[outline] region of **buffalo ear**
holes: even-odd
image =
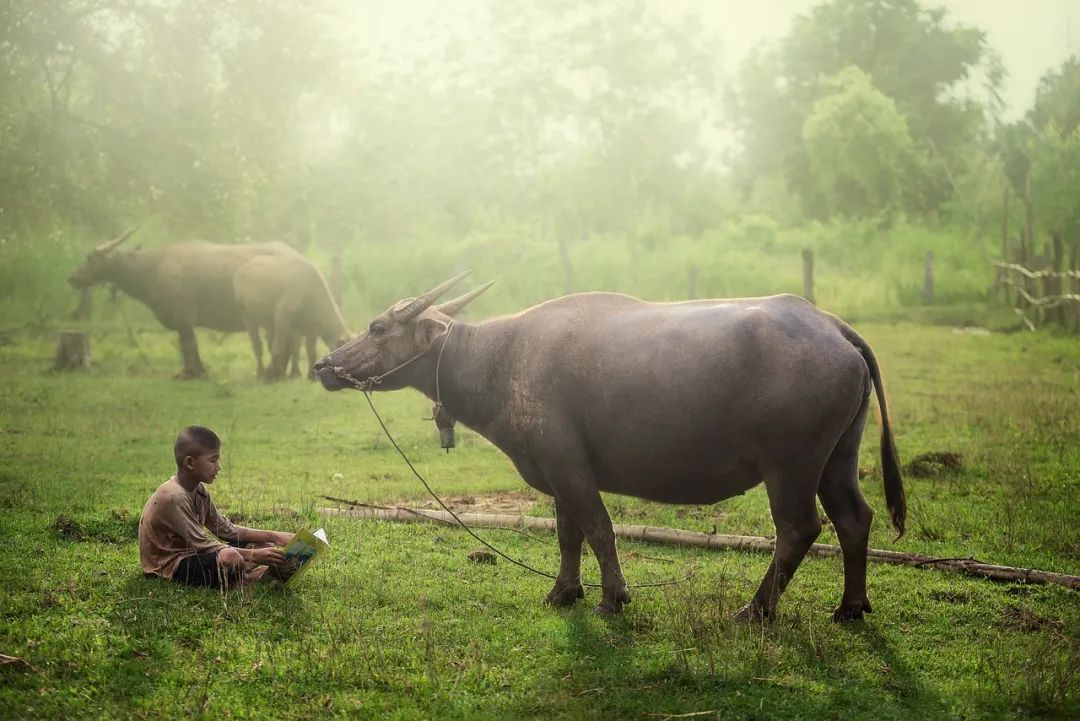
[[[446,332],[448,324],[440,320],[433,318],[423,318],[416,324],[415,337],[419,346],[423,348],[430,348],[438,337]]]

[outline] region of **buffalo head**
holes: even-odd
[[[410,385],[410,364],[425,355],[433,348],[437,348],[451,325],[453,315],[494,283],[490,282],[455,299],[439,305],[433,304],[440,296],[463,279],[468,271],[446,281],[416,298],[407,298],[393,305],[372,320],[364,333],[326,355],[315,364],[314,368],[324,388],[333,391],[351,387],[375,378],[381,379],[371,389],[396,390]]]
[[[111,268],[110,255],[118,246],[126,240],[137,230],[137,226],[128,230],[113,240],[100,243],[90,251],[84,259],[68,278],[69,284],[76,288],[85,288],[104,281],[109,280],[109,273]]]

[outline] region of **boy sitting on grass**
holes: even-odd
[[[192,586],[227,588],[253,582],[270,570],[275,578],[287,577],[288,573],[283,566],[284,554],[275,546],[285,546],[293,536],[289,533],[251,529],[235,525],[218,512],[204,484],[212,483],[220,469],[219,461],[221,442],[216,433],[205,427],[191,426],[184,429],[176,439],[173,450],[178,472],[151,495],[142,512],[138,531],[141,564],[144,574],[155,575]],[[204,529],[208,528],[218,538],[230,545],[209,538]]]

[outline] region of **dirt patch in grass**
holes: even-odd
[[[912,459],[905,469],[907,473],[917,477],[933,477],[957,474],[963,471],[964,467],[963,457],[959,453],[948,451],[936,451],[922,454]]]
[[[549,498],[531,490],[515,490],[483,494],[452,496],[443,497],[443,501],[455,512],[489,513],[522,515],[528,513],[536,504],[549,502]],[[385,505],[437,509],[441,507],[432,499],[422,502],[396,501]]]
[[[53,530],[63,539],[74,541],[96,541],[106,543],[121,544],[137,540],[139,517],[123,509],[114,509],[102,517],[90,518],[74,518],[60,513],[53,522]]]
[[[960,591],[934,590],[929,595],[932,600],[953,604],[967,604],[971,599],[970,594],[966,592]]]
[[[1063,622],[1059,619],[1039,615],[1027,609],[1016,606],[1010,606],[1003,609],[1001,625],[1007,628],[1027,632],[1047,630],[1053,633],[1060,632],[1063,627]]]

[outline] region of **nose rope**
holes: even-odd
[[[366,393],[370,392],[387,377],[427,354],[431,350],[429,348],[411,357],[402,363],[386,372],[375,376],[370,376],[362,381],[352,376],[342,366],[327,366],[335,375],[351,384],[356,389]],[[440,384],[439,380],[441,361],[449,336],[455,325],[454,321],[450,321],[447,325],[447,329],[442,342],[436,364],[435,375],[436,410],[443,407],[441,400]]]
[[[361,382],[339,366],[327,366],[331,371],[363,393],[373,414],[386,436],[402,458],[412,473],[421,483],[433,499],[473,538],[505,560],[521,568],[549,579],[558,580],[557,576],[535,568],[510,556],[481,537],[470,527],[435,493],[426,480],[418,471],[394,438],[373,404],[371,396],[375,386],[381,384],[382,379],[410,363],[428,352],[430,348],[422,353],[409,359],[400,365],[381,375],[372,376]],[[650,588],[672,586],[691,580],[694,574],[692,568],[684,577],[656,582],[633,584],[626,584],[628,588]],[[435,373],[436,409],[442,407],[439,382],[439,371],[444,349],[454,324],[451,320],[444,337],[437,360]],[[593,588],[603,588],[603,584],[582,582],[583,586]]]

